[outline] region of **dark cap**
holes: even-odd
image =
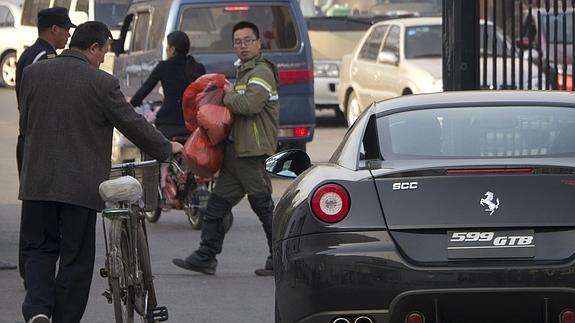
[[[52,25],[56,25],[63,28],[75,28],[76,26],[71,21],[68,15],[68,10],[63,7],[52,7],[39,11],[38,16],[38,27],[51,27]]]

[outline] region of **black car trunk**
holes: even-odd
[[[574,242],[568,235],[560,236],[559,232],[568,233],[575,227],[575,175],[570,167],[539,167],[523,166],[514,168],[482,167],[461,167],[409,170],[405,169],[398,173],[374,173],[375,181],[385,219],[391,234],[400,247],[409,257],[423,261],[440,261],[470,258],[531,258],[551,260],[564,259],[573,256],[573,248],[559,252],[540,244],[549,241],[549,246]],[[553,232],[558,233],[546,237],[544,233]],[[554,242],[548,239],[563,239],[568,239]]]

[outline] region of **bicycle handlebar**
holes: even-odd
[[[137,169],[138,168],[142,168],[159,164],[160,163],[156,160],[146,160],[148,161],[134,162],[130,162],[118,164],[113,164],[111,167],[112,171],[114,169],[120,169],[133,168]]]

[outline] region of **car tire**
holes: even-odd
[[[2,73],[0,79],[0,86],[11,89],[15,87],[16,69],[16,52],[10,51],[3,56],[0,62],[1,71]]]
[[[351,127],[361,113],[361,109],[359,101],[356,94],[352,91],[349,95],[348,97],[346,109],[346,118],[348,127]]]

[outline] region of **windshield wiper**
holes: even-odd
[[[437,54],[437,53],[435,54],[423,54],[412,56],[407,57],[409,58],[427,58],[442,57],[442,54]]]

